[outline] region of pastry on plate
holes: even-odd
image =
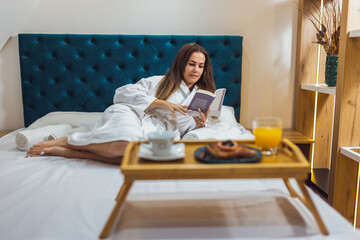
[[[229,140],[226,141],[216,142],[214,142],[207,145],[206,146],[206,150],[210,153],[216,158],[248,158],[255,157],[257,153],[255,150],[246,147],[233,141]]]

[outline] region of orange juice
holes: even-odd
[[[282,128],[270,127],[259,127],[254,129],[255,143],[258,146],[264,149],[269,149],[277,147],[280,143],[282,134]]]

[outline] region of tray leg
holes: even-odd
[[[305,182],[304,180],[296,179],[299,186],[304,197],[305,198],[301,199],[311,212],[313,215],[319,227],[322,234],[325,235],[329,235],[329,233],[318,212],[307,190],[305,186]]]
[[[300,197],[291,185],[291,183],[290,183],[288,178],[282,178],[289,192],[291,197]]]
[[[99,236],[100,239],[103,239],[108,237],[110,233],[117,216],[122,205],[134,181],[135,180],[130,180],[126,178],[125,178],[124,182],[116,198],[116,204],[113,209],[105,225],[104,226],[102,231]]]

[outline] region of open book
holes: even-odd
[[[200,108],[203,113],[207,113],[206,112],[210,107],[210,111],[209,116],[218,117],[219,117],[221,112],[221,108],[223,103],[226,90],[225,88],[221,88],[216,90],[214,94],[208,91],[200,89],[196,92],[193,98],[188,107],[188,109],[194,111],[189,113],[191,115],[197,115],[198,113],[198,109]]]

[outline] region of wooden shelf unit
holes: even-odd
[[[336,87],[329,87],[325,84],[301,84],[301,89],[317,92],[318,92],[331,95],[336,95]]]
[[[330,172],[330,181],[329,185],[332,191],[330,200],[336,210],[338,211],[358,228],[360,227],[360,214],[358,190],[359,170],[359,162],[344,155],[340,152],[342,147],[356,147],[360,146],[360,104],[359,100],[360,94],[359,78],[360,60],[360,20],[360,1],[350,0],[343,1],[340,40],[340,46],[337,81],[337,93],[334,124],[334,140],[332,158],[337,160],[332,163],[331,168],[335,170]]]
[[[316,44],[314,45],[316,33],[312,24],[299,12],[298,19],[295,84],[294,115],[293,125],[298,132],[314,139],[313,168],[328,173],[321,177],[327,182],[327,189],[329,203],[350,221],[360,228],[360,214],[356,187],[359,177],[359,163],[340,153],[341,147],[350,146],[360,146],[360,85],[358,79],[360,72],[360,1],[352,0],[342,0],[342,12],[339,55],[338,64],[337,84],[336,88],[324,87],[324,72],[326,56],[325,51]],[[312,0],[299,0],[299,7],[304,9]],[[354,219],[357,213],[358,220]]]
[[[360,37],[360,29],[355,30],[349,31],[349,38],[355,38]]]
[[[310,138],[314,139],[314,143],[312,161],[311,165],[313,169],[330,170],[331,161],[332,139],[333,125],[334,107],[336,91],[336,87],[327,87],[324,82],[325,76],[325,67],[326,53],[318,44],[314,44],[316,33],[315,29],[311,22],[307,19],[299,12],[298,19],[298,27],[297,31],[298,37],[297,42],[296,59],[294,103],[294,120],[293,125],[295,130]],[[305,8],[309,4],[311,0],[299,0],[299,8]],[[327,184],[318,184],[314,182],[323,192],[328,193]],[[312,176],[312,179],[318,179],[320,178]],[[312,172],[314,174],[319,171]]]

